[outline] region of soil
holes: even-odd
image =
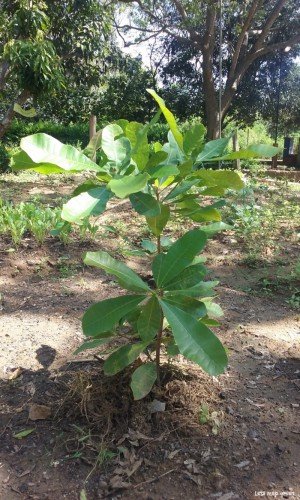
[[[171,365],[163,365],[163,389],[156,388],[144,401],[133,402],[128,386],[130,372],[110,378],[103,377],[102,356],[96,357],[89,351],[76,356],[72,354],[83,339],[80,319],[87,306],[96,301],[123,293],[112,279],[99,270],[82,266],[82,254],[87,250],[105,249],[124,258],[124,240],[114,233],[101,234],[93,241],[72,240],[66,247],[52,237],[40,248],[29,235],[15,251],[11,252],[11,242],[4,237],[0,243],[1,339],[0,366],[1,404],[0,427],[0,500],[34,499],[41,500],[117,498],[128,499],[253,499],[260,496],[300,499],[299,450],[300,432],[299,407],[300,370],[299,355],[300,313],[288,304],[288,288],[262,289],[260,280],[265,271],[265,263],[250,269],[245,263],[241,244],[228,232],[210,241],[206,251],[208,269],[220,281],[217,291],[225,314],[217,333],[228,349],[230,362],[227,372],[217,378],[207,376],[200,368],[178,356]],[[38,195],[47,203],[67,194],[73,187],[42,178],[22,182],[12,180],[2,183],[2,196],[10,197],[16,192],[19,200]],[[131,242],[137,242],[143,229],[142,219],[132,213],[125,202],[101,217],[102,225],[121,219]],[[126,262],[147,277],[148,270],[146,258],[126,254]],[[293,241],[287,241],[284,249],[289,261],[295,261],[299,250]],[[268,271],[271,275],[275,262],[269,262]],[[29,432],[27,436],[17,435],[24,430]],[[32,420],[34,411],[40,419]]]

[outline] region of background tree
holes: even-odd
[[[110,27],[109,18],[109,9],[96,0],[67,0],[63,2],[56,0],[37,1],[27,0],[0,0],[1,17],[0,36],[0,88],[2,100],[5,104],[9,99],[22,105],[31,97],[35,100],[44,96],[49,96],[56,93],[62,88],[64,79],[67,83],[91,85],[97,79],[99,71],[97,65],[103,56]],[[3,117],[0,127],[0,137],[4,135],[14,116],[13,103],[6,109],[2,109]]]
[[[126,24],[119,23],[118,27],[126,33],[133,29],[138,32],[137,41],[165,35],[170,41],[175,40],[182,45],[189,48],[201,64],[204,105],[209,138],[218,137],[220,125],[224,120],[229,111],[233,99],[241,83],[254,63],[263,59],[267,54],[274,54],[288,46],[298,48],[300,41],[299,24],[295,2],[291,0],[267,0],[223,1],[222,16],[219,10],[220,2],[211,0],[196,2],[188,0],[137,0],[138,10],[134,8],[129,18],[130,22]],[[223,69],[221,82],[215,63],[220,50],[221,49],[223,63]],[[219,114],[218,99],[218,91],[221,85],[222,90],[221,109]],[[222,29],[222,40],[220,40],[220,22]]]

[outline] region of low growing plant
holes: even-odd
[[[204,281],[207,272],[199,253],[203,250],[208,238],[218,231],[229,227],[221,221],[220,209],[224,204],[223,196],[228,188],[238,190],[243,189],[243,181],[235,171],[205,169],[203,165],[235,159],[274,155],[278,149],[264,145],[254,145],[245,150],[229,154],[225,152],[229,138],[223,138],[205,143],[205,128],[201,123],[195,123],[182,134],[178,128],[174,117],[160,97],[151,89],[151,94],[159,105],[159,111],[149,125],[121,120],[107,126],[96,134],[85,150],[85,155],[70,146],[66,146],[44,134],[37,134],[21,140],[21,152],[13,157],[13,169],[32,169],[42,173],[66,173],[90,171],[93,176],[77,187],[71,199],[63,206],[62,217],[65,221],[80,224],[87,217],[101,214],[112,197],[123,199],[128,198],[134,210],[145,218],[148,227],[155,238],[155,242],[146,243],[146,250],[153,251],[151,259],[152,278],[146,281],[123,263],[116,260],[104,251],[88,252],[84,258],[85,264],[97,267],[114,276],[119,284],[127,293],[117,297],[107,299],[92,305],[85,313],[82,321],[83,331],[87,339],[76,353],[114,342],[119,334],[129,342],[112,351],[104,363],[105,375],[114,375],[133,363],[135,367],[132,375],[131,386],[135,400],[148,394],[156,381],[160,384],[160,366],[162,345],[168,357],[179,353],[198,364],[209,374],[218,375],[226,369],[227,357],[225,348],[210,328],[219,324],[214,319],[222,314],[220,307],[214,303],[216,281]],[[163,232],[174,213],[200,226],[187,232],[175,242],[163,245]],[[168,142],[164,144],[156,143],[150,147],[147,138],[148,128],[156,122],[162,112],[169,126]],[[97,151],[100,159],[99,165],[92,161]],[[148,362],[142,362],[140,356],[144,352]],[[128,335],[123,333],[123,324],[128,326]]]

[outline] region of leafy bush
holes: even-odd
[[[42,173],[65,173],[89,171],[95,175],[76,188],[71,199],[63,206],[62,217],[65,221],[80,224],[88,217],[101,214],[112,197],[121,199],[128,198],[134,210],[144,216],[149,229],[157,241],[150,241],[146,247],[153,249],[156,254],[152,260],[152,278],[146,281],[123,263],[116,260],[104,251],[88,252],[84,258],[85,264],[101,268],[107,273],[114,275],[119,285],[130,293],[93,304],[85,313],[82,321],[83,331],[87,339],[77,352],[115,342],[117,333],[130,342],[112,352],[103,365],[105,374],[114,375],[131,364],[135,364],[131,385],[135,400],[147,395],[156,381],[160,382],[160,359],[162,346],[170,357],[180,353],[195,362],[211,375],[218,375],[225,370],[227,363],[226,349],[209,327],[219,325],[215,319],[223,313],[214,301],[214,288],[217,282],[204,280],[207,271],[199,254],[204,248],[208,238],[218,231],[229,227],[222,223],[219,209],[225,204],[223,200],[210,201],[211,197],[218,198],[224,196],[228,188],[239,190],[243,188],[243,182],[237,173],[229,170],[213,170],[201,168],[207,163],[261,155],[272,156],[277,150],[271,146],[259,145],[234,154],[225,154],[229,139],[224,138],[204,143],[205,129],[201,123],[195,123],[182,134],[177,125],[174,116],[166,107],[164,102],[154,91],[149,90],[160,108],[150,124],[144,125],[124,120],[108,125],[94,136],[83,154],[71,146],[64,145],[43,133],[21,139],[21,151],[12,158],[14,170],[32,169]],[[162,234],[173,214],[177,214],[201,226],[188,232],[172,244],[162,245]],[[150,149],[147,137],[150,128],[156,124],[162,112],[169,126],[168,142],[163,145],[157,142]],[[139,359],[141,353],[146,353],[149,362],[143,363]],[[99,156],[99,165],[91,160],[98,150]],[[125,323],[128,327],[128,334],[124,335],[122,327]],[[155,362],[151,356],[155,352]]]

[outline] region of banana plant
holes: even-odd
[[[66,146],[45,134],[37,134],[22,139],[20,152],[13,157],[12,166],[13,170],[30,169],[44,174],[90,172],[90,178],[76,188],[72,197],[62,208],[62,219],[68,223],[82,224],[87,217],[101,215],[112,197],[123,199],[128,198],[134,211],[145,217],[148,227],[156,241],[144,241],[144,248],[151,249],[152,259],[153,287],[123,263],[116,260],[105,252],[88,252],[84,258],[85,264],[101,268],[107,273],[114,275],[119,285],[131,293],[96,303],[85,312],[82,322],[83,332],[87,339],[76,352],[114,342],[118,334],[124,337],[123,324],[130,326],[130,342],[113,351],[104,363],[104,374],[114,375],[134,362],[136,368],[132,375],[131,386],[135,400],[148,394],[156,381],[160,382],[161,347],[165,347],[166,355],[173,356],[180,353],[200,366],[210,375],[218,375],[225,370],[227,363],[226,349],[209,327],[218,325],[216,318],[222,315],[222,310],[214,301],[216,282],[204,280],[207,271],[199,254],[203,249],[208,238],[218,231],[229,228],[222,222],[220,209],[225,203],[222,198],[228,189],[241,190],[244,185],[238,173],[231,170],[214,170],[208,167],[211,162],[266,156],[273,156],[278,152],[277,148],[265,145],[252,145],[248,149],[233,153],[226,153],[229,138],[223,138],[205,143],[205,127],[200,124],[193,125],[184,135],[180,132],[174,116],[162,100],[153,90],[148,90],[158,104],[159,110],[148,126],[122,119],[105,127],[94,136],[83,153],[70,146]],[[192,221],[200,226],[186,233],[166,250],[163,240],[163,232],[173,214]],[[156,143],[149,145],[147,135],[150,126],[159,119],[162,113],[170,127],[167,144]],[[140,356],[144,352],[148,358],[148,363],[141,363]],[[97,155],[100,160],[96,164],[92,159]]]

